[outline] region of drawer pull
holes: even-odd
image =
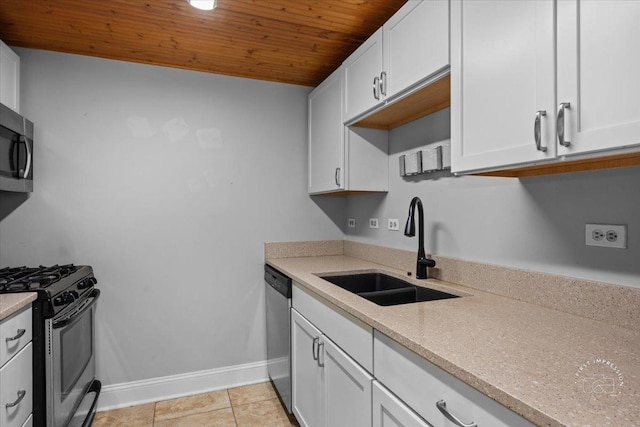
[[[26,331],[26,329],[18,329],[17,334],[13,337],[7,337],[6,340],[7,343],[20,339],[25,333]]]
[[[318,365],[319,367],[323,367],[325,366],[324,361],[324,356],[322,358],[322,362],[321,359],[321,354],[324,355],[324,345],[325,345],[324,342],[320,342],[318,346],[318,360],[317,358]],[[322,348],[322,353],[320,349],[320,348]]]
[[[24,398],[26,394],[26,390],[20,390],[17,392],[18,398],[12,403],[7,403],[5,406],[7,409],[13,407],[17,406]]]
[[[446,402],[443,400],[441,400],[436,403],[436,405],[439,410],[445,417],[456,425],[460,427],[477,427],[477,424],[474,422],[467,424],[461,421],[456,417],[449,412],[446,407]]]

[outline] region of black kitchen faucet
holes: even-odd
[[[405,236],[411,237],[415,236],[415,222],[414,217],[416,204],[418,208],[419,229],[418,230],[419,237],[418,244],[418,249],[416,271],[416,279],[428,279],[428,267],[435,267],[436,263],[433,259],[426,259],[424,245],[424,219],[423,208],[421,200],[419,197],[414,197],[410,204],[408,217],[404,232]]]

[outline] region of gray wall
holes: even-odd
[[[632,286],[640,286],[640,167],[522,179],[483,177],[456,177],[444,172],[405,179],[398,176],[398,155],[450,138],[449,109],[397,128],[390,132],[390,189],[388,194],[350,197],[348,201],[348,216],[357,218],[357,228],[347,230],[347,239],[411,250],[417,249],[417,238],[406,238],[401,231],[387,231],[387,218],[399,218],[402,227],[406,221],[409,204],[413,196],[420,196],[425,207],[426,251],[430,253]],[[584,246],[584,225],[588,223],[628,224],[628,250]],[[380,218],[380,230],[368,229],[368,220],[372,217]]]
[[[107,385],[265,360],[262,265],[264,241],[342,239],[345,203],[342,198],[311,200],[306,194],[306,96],[310,88],[48,52],[19,49],[22,62],[23,113],[36,124],[35,191],[29,196],[0,193],[0,266],[69,263],[93,265],[102,293],[97,318],[98,376]]]

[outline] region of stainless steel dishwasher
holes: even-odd
[[[290,317],[292,286],[292,280],[277,270],[265,264],[264,268],[265,288],[265,301],[267,344],[267,366],[268,374],[287,410],[290,414],[292,409],[290,349]]]

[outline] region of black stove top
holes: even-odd
[[[31,267],[8,267],[0,269],[0,293],[35,292],[43,313],[45,317],[50,317],[72,306],[77,301],[91,293],[97,281],[93,275],[92,266],[67,264],[62,265]]]
[[[49,267],[42,266],[36,267],[8,267],[0,269],[0,292],[9,292],[32,291],[47,288],[78,270],[80,268],[71,264],[65,265],[56,265]]]

